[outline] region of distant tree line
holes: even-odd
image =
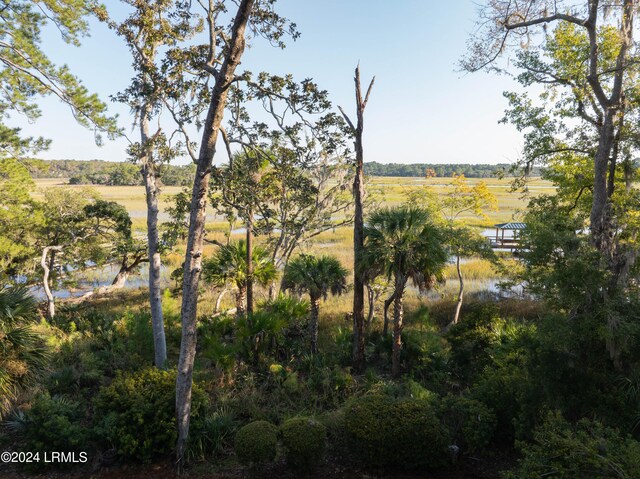
[[[384,164],[376,162],[368,162],[364,164],[365,175],[374,176],[413,177],[450,177],[453,175],[463,175],[469,178],[486,178],[495,177],[499,175],[512,176],[512,165],[506,164],[498,164],[494,165],[482,164],[398,164],[396,163]],[[539,171],[535,170],[531,173],[535,176],[539,176]]]
[[[30,170],[33,178],[69,178],[70,184],[85,184],[119,186],[134,186],[143,184],[143,180],[138,167],[130,162],[112,162],[100,160],[29,160],[25,162]],[[513,176],[512,165],[504,164],[489,165],[485,164],[384,164],[376,162],[366,162],[364,166],[365,174],[369,176],[426,177],[450,177],[454,175],[463,175],[469,178],[489,178],[502,175]],[[169,186],[185,186],[192,183],[195,170],[195,165],[162,165],[160,169],[160,176],[163,184]],[[533,176],[540,176],[539,168],[535,168],[532,172]]]
[[[129,162],[112,162],[100,160],[29,160],[24,162],[29,169],[33,178],[68,178],[71,184],[103,185],[116,186],[135,186],[143,184],[143,179],[139,167]],[[165,165],[160,166],[159,176],[163,184],[169,186],[185,186],[193,182],[195,171],[195,165]]]

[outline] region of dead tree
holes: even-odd
[[[339,108],[354,136],[355,154],[356,152],[355,165],[356,169],[354,178],[353,191],[355,208],[354,221],[354,288],[353,311],[353,363],[355,368],[360,371],[364,368],[365,337],[365,318],[364,314],[365,300],[365,277],[359,263],[364,246],[364,221],[363,204],[365,193],[363,159],[364,155],[363,146],[364,112],[373,86],[375,81],[375,77],[371,80],[364,99],[362,95],[359,64],[355,71],[355,86],[357,121],[355,125],[341,107]]]

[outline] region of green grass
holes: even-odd
[[[368,179],[368,190],[376,204],[392,206],[405,202],[408,192],[415,188],[428,188],[435,194],[442,194],[450,180],[446,178],[373,177]],[[462,218],[468,226],[486,228],[498,223],[518,218],[526,207],[528,200],[519,193],[510,192],[510,179],[468,179],[471,185],[483,180],[497,198],[498,210],[489,212],[487,220],[474,217]],[[353,231],[351,227],[341,227],[320,234],[309,244],[302,245],[299,252],[334,255],[351,271],[353,262]],[[144,188],[140,186],[129,187],[113,186],[93,186],[95,190],[106,200],[115,201],[126,207],[132,217],[134,228],[142,232],[146,227],[146,206]],[[351,310],[352,292],[342,296],[330,298],[321,305],[322,322],[321,330],[330,331],[339,326],[346,327],[345,314]],[[463,264],[462,268],[468,291],[481,290],[491,282],[499,278],[499,272],[487,261],[471,259]],[[210,213],[207,224],[208,238],[223,241],[229,230],[228,223]],[[457,291],[457,276],[454,265],[448,265],[446,274],[449,279],[446,285],[440,287],[438,292],[441,298],[451,298]],[[68,187],[80,190],[87,187],[70,185],[63,179],[40,179],[35,181],[39,191],[34,196],[41,200],[43,191],[48,188]],[[174,195],[181,191],[181,187],[166,187],[162,189],[160,222],[167,221],[166,208],[171,205]],[[170,270],[179,267],[184,259],[184,245],[179,245],[163,259],[165,264]],[[205,286],[201,298],[200,313],[211,313],[218,293]],[[533,179],[530,184],[531,195],[554,192],[554,188],[550,183],[539,179]],[[408,309],[418,308],[428,300],[410,288],[406,300]],[[233,294],[227,294],[222,303],[223,309],[234,307]],[[216,247],[208,243],[204,248],[204,256],[210,256]],[[256,300],[266,299],[266,291],[259,288],[256,292]],[[243,234],[233,234],[231,238],[240,239]],[[264,238],[257,238],[257,243],[264,242]]]

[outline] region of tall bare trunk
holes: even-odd
[[[162,368],[166,365],[167,355],[162,306],[161,273],[161,257],[159,249],[158,204],[159,188],[156,168],[153,159],[150,142],[149,119],[151,112],[151,104],[145,104],[140,119],[140,128],[142,151],[142,155],[140,159],[142,176],[144,180],[147,209],[147,227],[149,274],[149,295],[154,347],[154,363],[158,368]]]
[[[608,110],[605,115],[604,123],[601,128],[599,143],[594,162],[594,183],[592,207],[590,217],[590,225],[593,244],[603,253],[608,254],[611,252],[611,246],[612,235],[610,220],[611,220],[610,201],[607,189],[607,176],[609,169],[610,156],[614,143],[614,116],[615,112]]]
[[[389,318],[388,312],[391,305],[394,302],[396,294],[395,289],[391,296],[385,300],[383,310],[383,335],[385,336],[388,334]]]
[[[43,269],[43,286],[47,301],[47,316],[50,321],[55,317],[55,302],[53,294],[50,288],[49,281],[50,273],[55,255],[55,252],[60,252],[64,248],[61,246],[48,246],[43,249],[41,260],[41,266]],[[51,258],[48,258],[50,251],[51,253]]]
[[[375,310],[375,301],[376,297],[374,289],[372,288],[370,284],[366,284],[368,303],[368,313],[366,323],[369,328],[374,318]]]
[[[246,233],[246,273],[247,277],[246,282],[246,312],[249,316],[253,314],[253,305],[254,301],[253,296],[253,242],[253,214],[250,210],[248,217]]]
[[[404,290],[406,282],[401,275],[397,275],[395,279],[394,317],[393,332],[392,368],[392,376],[395,378],[399,378],[401,371],[401,359],[402,341],[401,336],[403,328],[403,313],[404,315],[403,302]]]
[[[310,318],[309,331],[311,346],[311,352],[315,354],[318,350],[318,340],[319,320],[319,316],[320,298],[311,297],[311,311]]]
[[[356,157],[353,190],[355,210],[354,219],[354,288],[353,311],[353,360],[354,368],[360,371],[364,368],[365,356],[365,341],[364,294],[365,281],[364,272],[359,264],[364,247],[364,228],[363,205],[365,192],[364,188],[363,145],[364,113],[375,78],[371,82],[365,96],[362,95],[359,65],[355,71],[354,81],[355,85],[357,120],[356,126],[352,123],[348,116],[341,110],[355,137],[355,149]]]
[[[206,204],[215,146],[223,116],[229,87],[233,79],[245,48],[245,32],[255,0],[241,0],[234,20],[228,54],[223,61],[212,91],[210,105],[204,125],[200,150],[196,168],[196,174],[192,191],[189,228],[184,266],[184,279],[181,311],[182,333],[180,353],[176,383],[176,411],[178,431],[176,454],[179,469],[182,470],[189,429],[191,408],[192,378],[196,347],[198,286],[201,272],[202,252],[204,238],[206,217]]]
[[[459,254],[456,258],[456,268],[459,281],[459,292],[456,306],[453,320],[451,324],[457,324],[459,320],[459,317],[463,301],[464,291],[464,280],[461,272],[460,261],[460,257]]]

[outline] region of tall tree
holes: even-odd
[[[365,195],[364,174],[364,153],[363,146],[364,112],[375,80],[375,76],[371,81],[365,95],[362,94],[359,64],[354,73],[357,120],[355,125],[341,108],[339,108],[348,124],[355,139],[355,172],[353,190],[355,208],[354,219],[354,287],[353,310],[353,360],[355,368],[361,371],[364,367],[365,355],[365,336],[364,297],[365,280],[364,273],[358,266],[364,246],[364,217],[363,204]]]
[[[285,269],[283,277],[283,290],[292,290],[298,293],[309,293],[311,308],[311,316],[309,324],[309,333],[312,353],[316,353],[318,344],[319,310],[321,298],[326,299],[329,293],[333,295],[343,294],[347,289],[347,270],[342,266],[337,258],[328,255],[316,256],[302,254],[291,261]]]
[[[350,173],[347,161],[348,151],[346,143],[345,124],[341,117],[332,111],[328,93],[311,80],[295,81],[291,75],[279,76],[263,72],[255,77],[245,76],[243,84],[230,90],[230,121],[223,138],[230,153],[232,145],[238,145],[249,155],[261,160],[260,188],[254,188],[251,205],[256,215],[253,225],[256,232],[268,236],[274,261],[279,268],[284,268],[297,247],[322,232],[351,222],[350,205],[345,189]],[[256,109],[260,117],[259,122],[254,119]],[[275,296],[275,288],[271,288],[271,298]],[[222,193],[230,188],[222,186]]]
[[[97,143],[101,143],[101,133],[106,132],[110,137],[118,132],[115,120],[106,116],[106,107],[95,94],[90,94],[77,77],[72,74],[67,66],[57,67],[48,57],[42,47],[42,29],[48,25],[56,27],[65,43],[79,47],[81,38],[88,33],[88,24],[85,17],[90,13],[91,2],[87,0],[5,0],[0,10],[0,93],[0,146],[3,156],[21,157],[28,154],[33,154],[47,147],[49,142],[43,138],[22,137],[20,129],[6,126],[4,122],[13,113],[23,114],[32,122],[42,114],[37,105],[37,99],[44,96],[55,96],[69,106],[76,120],[82,125],[94,129]]]
[[[564,103],[576,118],[585,122],[597,133],[592,159],[593,170],[592,197],[589,226],[592,243],[601,253],[607,269],[613,271],[619,269],[618,260],[627,261],[627,255],[616,255],[614,209],[612,203],[616,157],[616,133],[622,126],[627,105],[625,85],[637,67],[634,48],[634,20],[638,5],[637,0],[620,0],[613,2],[602,2],[598,0],[586,0],[578,2],[557,0],[491,0],[480,10],[479,33],[472,39],[470,55],[463,61],[463,67],[471,71],[496,67],[496,60],[506,51],[519,51],[517,64],[524,72],[519,79],[529,85],[536,83],[568,91],[574,101]],[[531,43],[540,38],[543,48],[553,47],[554,36],[535,31],[535,27],[545,28],[549,25],[555,25],[560,34],[569,27],[584,37],[584,44],[573,50],[566,44],[560,50],[561,56],[545,62],[538,46]],[[603,35],[614,32],[607,47],[602,43]],[[555,149],[573,150],[576,146],[555,144]]]
[[[21,275],[27,277],[31,276],[35,268],[32,258],[37,255],[35,231],[42,222],[42,213],[38,203],[31,197],[31,193],[35,188],[35,184],[24,164],[14,158],[0,158],[0,286],[11,282],[16,276]]]
[[[185,147],[196,164],[195,180],[192,189],[184,273],[181,314],[182,326],[182,336],[176,383],[176,405],[178,432],[176,452],[179,470],[183,467],[189,429],[191,406],[192,378],[196,347],[197,312],[198,288],[202,267],[202,250],[205,236],[206,206],[213,159],[231,85],[242,77],[236,73],[245,49],[247,32],[266,38],[283,47],[282,37],[289,31],[295,33],[295,26],[290,25],[273,10],[274,0],[241,0],[236,3],[229,0],[210,0],[197,3],[203,10],[207,33],[207,41],[204,45],[194,46],[187,45],[170,52],[165,72],[173,86],[173,93],[169,102],[171,114],[185,136]],[[200,150],[196,153],[193,142],[189,140],[187,125],[193,121],[201,128]],[[196,71],[195,78],[190,80],[184,79],[184,71]],[[224,24],[226,12],[234,12],[229,25]],[[195,98],[195,105],[188,105],[189,98]],[[206,112],[203,120],[199,115]]]
[[[365,246],[362,257],[363,264],[382,269],[387,277],[394,279],[394,318],[393,331],[392,374],[395,378],[399,377],[401,370],[401,357],[404,308],[403,303],[406,286],[410,279],[421,291],[433,287],[438,280],[442,278],[443,270],[447,260],[447,253],[444,247],[442,233],[426,210],[411,206],[402,206],[393,208],[383,208],[375,211],[369,215],[364,229],[365,237]]]
[[[107,11],[102,6],[96,7],[96,16],[108,24],[126,43],[132,55],[132,65],[135,75],[129,88],[113,97],[117,101],[129,105],[139,129],[140,140],[131,144],[129,148],[130,157],[140,168],[144,183],[147,208],[147,224],[149,276],[149,296],[155,352],[154,364],[160,368],[164,367],[167,357],[162,306],[161,275],[161,250],[158,223],[161,166],[179,154],[179,148],[172,147],[159,125],[152,132],[151,121],[158,117],[167,98],[166,80],[160,71],[159,52],[187,39],[199,31],[198,25],[191,25],[187,10],[172,0],[155,0],[151,1],[123,0],[124,4],[129,5],[134,10],[123,22],[117,23],[110,19]]]

